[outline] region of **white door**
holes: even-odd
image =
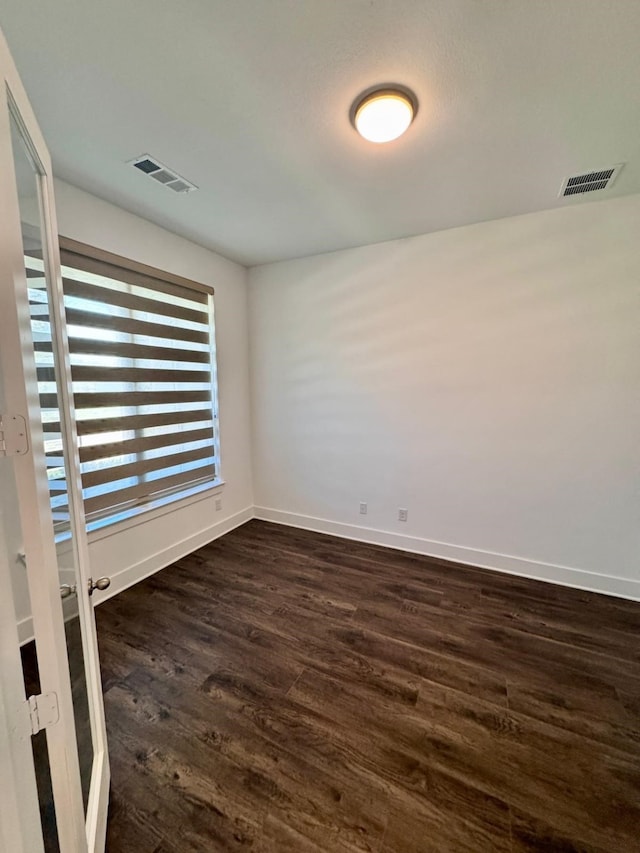
[[[0,823],[1,853],[100,853],[104,851],[109,779],[109,771],[94,616],[89,592],[91,584],[80,484],[78,452],[72,401],[50,157],[0,31],[0,415]]]

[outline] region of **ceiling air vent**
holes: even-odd
[[[128,162],[134,167],[158,182],[178,193],[187,193],[196,190],[196,186],[188,181],[147,154]]]
[[[570,177],[564,179],[561,186],[559,197],[571,196],[610,188],[614,182],[621,169],[623,164],[619,164],[605,169],[594,170]]]

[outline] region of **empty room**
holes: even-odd
[[[630,0],[108,0],[2,0],[0,24],[0,853],[640,853],[640,2]]]

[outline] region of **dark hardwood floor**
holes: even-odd
[[[640,848],[640,604],[615,599],[303,531],[252,521],[100,606],[97,615],[112,769],[112,791],[107,853],[185,853],[246,850],[256,853],[314,853],[368,851],[382,853],[522,853],[534,851],[632,853]]]

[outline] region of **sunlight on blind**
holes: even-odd
[[[213,341],[211,295],[177,284],[152,280],[63,250],[62,273],[84,503],[89,522],[217,478],[215,391],[215,362]],[[57,529],[65,528],[69,515],[67,486],[61,453],[60,424],[42,265],[37,259],[27,258],[32,325],[36,341],[38,378],[52,508]],[[111,275],[97,274],[95,268],[112,271]]]

